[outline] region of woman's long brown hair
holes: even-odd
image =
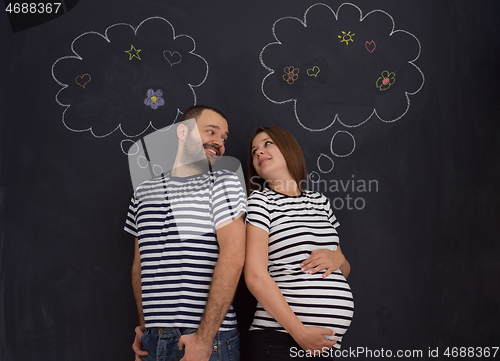
[[[252,145],[253,140],[259,133],[263,132],[267,133],[282,154],[286,162],[289,171],[301,191],[304,191],[303,186],[303,182],[305,184],[307,172],[305,159],[299,144],[292,134],[285,130],[285,129],[273,126],[267,127],[258,127],[249,141],[247,155],[247,184],[248,194],[255,190],[262,190],[265,186],[265,180],[258,175],[253,166]]]

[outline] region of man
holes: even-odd
[[[133,346],[137,360],[173,360],[192,361],[233,360],[239,358],[239,342],[234,311],[231,304],[244,262],[246,197],[238,177],[233,173],[226,170],[212,171],[212,165],[225,153],[225,145],[228,135],[228,125],[221,112],[206,106],[194,106],[185,112],[176,129],[178,139],[177,152],[171,173],[143,183],[137,188],[132,199],[125,227],[126,231],[136,237],[132,280],[140,321]]]

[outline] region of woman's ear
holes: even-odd
[[[177,135],[180,140],[184,140],[187,138],[188,130],[187,126],[184,124],[179,124],[177,128]]]

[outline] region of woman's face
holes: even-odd
[[[280,179],[289,175],[287,164],[281,152],[266,132],[261,132],[255,136],[252,142],[252,163],[258,175],[265,180],[275,180]]]

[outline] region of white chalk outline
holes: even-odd
[[[157,176],[159,176],[163,174],[164,172],[163,167],[160,166],[162,165],[155,164],[153,167],[153,173]]]
[[[135,155],[139,153],[140,149],[136,142],[130,139],[125,139],[120,142],[120,145],[123,153],[127,155]],[[126,142],[128,142],[132,143],[128,151],[126,151],[124,147]],[[135,146],[135,150],[132,150],[132,147]]]
[[[315,171],[311,171],[308,176],[308,177],[311,182],[316,183],[320,181],[321,180],[321,176]],[[318,178],[317,180],[313,180],[312,178],[314,172],[315,176],[316,174]]]
[[[352,154],[354,151],[356,147],[356,142],[354,137],[350,132],[343,130],[338,130],[332,137],[331,141],[330,142],[330,150],[332,154],[338,157],[346,157]],[[345,133],[349,135],[352,138],[353,142],[353,147],[351,151],[347,154],[343,155],[338,154],[333,151],[333,144],[334,140],[338,133]]]
[[[317,160],[317,166],[319,171],[326,174],[327,173],[331,172],[334,168],[334,162],[332,158],[327,155],[323,153],[320,153],[320,155]],[[332,164],[330,169],[329,170],[325,170],[321,169],[320,165],[320,161],[321,157],[324,157],[328,159]]]
[[[149,162],[147,158],[145,156],[141,155],[142,156],[137,157],[137,163],[138,165],[141,169],[145,169],[149,167]],[[141,162],[146,162],[142,164],[141,163]]]
[[[93,126],[88,127],[90,128],[78,130],[70,128],[65,121],[65,113],[71,106],[71,104],[63,104],[58,99],[60,92],[67,88],[70,84],[65,84],[61,82],[55,77],[54,70],[55,65],[60,61],[66,59],[73,59],[84,60],[74,49],[74,43],[80,38],[89,34],[95,34],[100,36],[106,40],[109,44],[111,42],[108,37],[108,30],[116,26],[129,26],[134,31],[134,35],[137,35],[137,32],[142,25],[147,21],[154,19],[162,20],[169,24],[172,29],[173,37],[173,41],[180,37],[186,37],[192,40],[193,48],[189,53],[198,57],[206,64],[206,73],[204,79],[197,85],[187,83],[194,95],[194,105],[197,105],[197,98],[194,89],[202,85],[207,79],[209,71],[209,67],[207,61],[201,56],[193,52],[196,50],[196,42],[191,36],[184,34],[177,35],[173,26],[168,20],[158,16],[155,16],[144,19],[135,29],[131,24],[121,23],[114,24],[105,29],[104,35],[94,31],[85,32],[74,39],[71,45],[71,51],[76,55],[61,57],[54,62],[51,69],[52,78],[62,87],[57,93],[55,97],[56,102],[61,106],[65,108],[62,115],[62,120],[65,127],[69,130],[75,132],[82,132],[89,131],[95,138],[103,138],[110,135],[119,129],[123,135],[130,138],[139,136],[145,133],[149,129],[160,130],[153,126],[152,122],[149,123],[144,130],[137,134],[131,135],[125,133],[122,128],[121,123],[119,123],[117,127],[105,135],[96,135],[93,131]],[[175,123],[176,120],[182,112],[177,107],[177,114],[171,125]],[[161,128],[162,130],[166,128]]]
[[[337,8],[337,13],[329,6],[323,3],[317,3],[312,5],[305,11],[303,20],[291,16],[283,17],[275,21],[272,27],[272,33],[276,41],[268,44],[263,48],[259,55],[259,59],[263,67],[270,72],[264,77],[261,86],[261,90],[266,99],[276,104],[282,104],[293,101],[294,105],[294,110],[295,116],[299,124],[305,129],[309,131],[322,131],[327,129],[333,125],[336,119],[342,125],[348,128],[355,128],[365,123],[375,115],[383,122],[388,123],[394,122],[400,119],[408,112],[410,105],[409,95],[414,95],[421,90],[425,82],[425,77],[420,68],[413,63],[419,58],[421,51],[421,46],[420,42],[416,36],[409,32],[404,30],[395,30],[395,23],[393,17],[385,11],[378,9],[371,11],[364,16],[360,8],[352,3],[347,2],[342,4]],[[374,108],[370,116],[360,123],[356,125],[348,125],[343,123],[338,116],[338,114],[335,114],[333,121],[325,127],[320,129],[315,129],[305,126],[300,120],[297,113],[297,99],[293,98],[283,101],[275,101],[268,97],[264,90],[264,84],[267,78],[276,72],[266,65],[262,59],[263,53],[269,46],[282,44],[276,35],[275,30],[276,24],[280,21],[287,19],[291,19],[299,21],[304,27],[307,27],[307,22],[306,20],[308,12],[315,6],[325,6],[332,12],[336,20],[338,21],[338,13],[343,5],[349,5],[356,8],[360,14],[360,23],[369,15],[376,12],[380,12],[388,16],[391,20],[393,25],[389,36],[391,36],[397,32],[402,32],[411,36],[417,41],[418,47],[418,55],[412,60],[408,61],[408,63],[414,66],[422,76],[422,84],[415,92],[408,92],[404,91],[407,101],[407,107],[403,114],[396,118],[391,120],[382,119],[378,114]]]

